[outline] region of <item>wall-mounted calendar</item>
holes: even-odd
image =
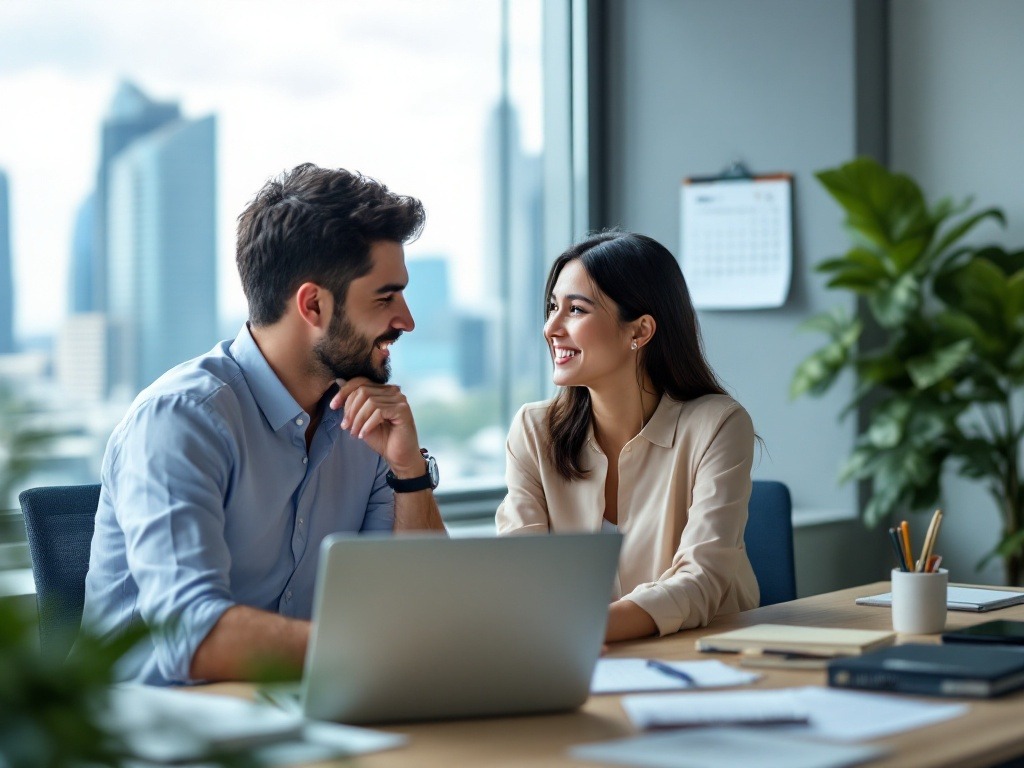
[[[792,177],[783,173],[769,176],[728,176],[687,179],[683,182],[681,197],[681,264],[695,307],[709,309],[747,309],[780,307],[785,303],[791,280],[793,256],[792,220]]]

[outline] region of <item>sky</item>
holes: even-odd
[[[233,261],[235,217],[268,177],[302,162],[357,170],[380,179],[396,192],[421,198],[429,214],[423,237],[407,249],[408,256],[444,254],[452,263],[457,301],[477,304],[483,251],[484,134],[487,117],[500,95],[500,0],[294,0],[287,2],[244,0],[1,0],[0,5],[0,166],[9,176],[15,289],[15,333],[21,338],[55,333],[66,316],[72,227],[77,208],[95,184],[100,125],[121,79],[131,80],[154,100],[179,102],[185,117],[218,116],[218,309],[222,321],[244,317],[245,307]],[[524,148],[535,153],[541,148],[540,0],[509,0],[513,41],[511,96],[519,114]]]

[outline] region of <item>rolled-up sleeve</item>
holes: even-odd
[[[394,527],[395,513],[395,505],[394,492],[386,482],[386,475],[389,470],[389,464],[381,457],[378,461],[374,482],[361,529],[362,532],[392,531]]]
[[[104,485],[112,491],[115,516],[124,533],[128,566],[138,589],[138,613],[153,632],[154,658],[161,675],[170,682],[187,682],[194,653],[224,612],[233,605],[230,581],[231,556],[225,540],[225,498],[231,479],[230,468],[237,459],[232,441],[210,408],[203,403],[183,394],[146,400],[130,417],[119,452],[112,459]]]
[[[527,406],[522,406],[513,420],[506,443],[506,473],[507,495],[496,512],[496,527],[499,535],[522,533],[545,533],[549,531],[548,508],[540,471],[540,463],[543,444],[535,430],[528,427],[526,418]]]
[[[758,590],[743,544],[751,486],[754,434],[753,425],[746,411],[738,407],[730,412],[713,432],[705,450],[696,465],[689,509],[674,511],[685,522],[670,567],[655,581],[641,584],[624,597],[640,606],[655,619],[660,636],[682,629],[705,625],[723,610],[743,610],[757,606]]]

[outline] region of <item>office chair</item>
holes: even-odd
[[[91,544],[100,491],[100,484],[44,487],[25,490],[18,496],[25,522],[35,581],[39,619],[40,649],[44,655],[62,660],[67,656],[78,632],[84,606],[85,578],[88,570]]]
[[[786,485],[777,481],[762,481],[754,480],[748,509],[749,515],[744,535],[744,540],[748,555],[760,588],[760,605],[764,606],[796,599],[796,586],[792,520],[792,506],[790,493]]]

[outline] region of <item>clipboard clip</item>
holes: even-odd
[[[723,181],[751,181],[755,179],[754,175],[742,161],[737,159],[724,169],[717,175],[697,176],[685,179],[686,183],[697,183],[697,184],[718,182]]]
[[[725,180],[742,179],[753,179],[754,175],[742,161],[737,159],[735,160],[719,174],[718,178]]]

